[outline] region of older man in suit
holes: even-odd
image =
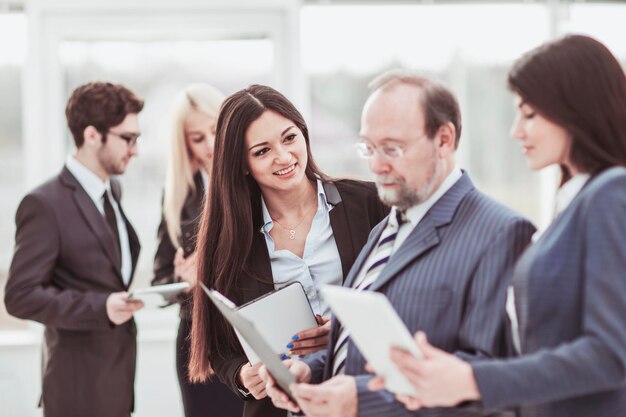
[[[346,285],[361,290],[378,291],[386,295],[410,331],[425,330],[434,344],[469,360],[506,354],[507,350],[504,309],[506,291],[514,262],[528,243],[535,229],[527,220],[485,196],[474,187],[467,173],[456,166],[455,155],[461,132],[460,111],[455,97],[442,85],[412,74],[393,71],[373,82],[373,91],[363,109],[360,152],[368,161],[376,180],[380,198],[393,207],[389,217],[375,228],[346,280]],[[413,415],[387,391],[373,392],[366,388],[371,377],[365,370],[365,360],[351,341],[346,330],[335,319],[328,351],[303,361],[293,361],[291,368],[301,382],[292,389],[298,405],[289,402],[268,377],[267,391],[277,406],[319,417],[388,416]],[[470,411],[437,409],[420,412],[430,416],[472,415]]]
[[[43,382],[41,402],[46,417],[91,416],[128,417],[133,409],[136,348],[136,329],[132,314],[143,306],[140,302],[127,300],[127,290],[131,282],[140,249],[139,241],[120,204],[120,184],[110,176],[123,174],[130,159],[136,155],[136,142],[139,135],[138,116],[144,102],[123,86],[109,83],[90,83],[75,89],[67,104],[66,116],[77,150],[67,161],[60,173],[28,194],[19,205],[16,216],[16,243],[5,292],[5,302],[8,312],[16,317],[38,321],[45,325],[43,352]]]

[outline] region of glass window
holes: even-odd
[[[65,79],[65,90],[67,96],[79,85],[92,80],[105,80],[122,83],[134,91],[146,101],[140,116],[140,125],[142,133],[138,146],[139,155],[131,161],[126,173],[119,178],[123,185],[124,209],[141,239],[142,251],[134,283],[137,287],[149,286],[152,275],[152,266],[156,245],[156,234],[161,214],[161,199],[169,146],[168,127],[171,103],[176,93],[186,85],[193,82],[206,82],[220,89],[227,95],[252,83],[270,83],[274,69],[274,44],[269,38],[235,39],[196,41],[113,42],[66,42],[62,44],[60,53]],[[69,150],[72,141],[68,131],[67,138]]]
[[[20,13],[4,14],[0,13],[0,69],[0,179],[0,225],[0,299],[4,299],[4,286],[13,251],[15,226],[14,215],[21,198],[24,193],[24,186],[20,179],[24,168],[23,164],[21,144],[22,126],[22,90],[21,77],[26,55],[26,33],[27,25],[25,16]],[[25,322],[9,317],[4,308],[4,304],[0,302],[0,329],[25,328]]]
[[[569,32],[584,33],[594,37],[605,44],[619,59],[623,66],[626,61],[626,44],[624,41],[626,38],[626,4],[615,2],[613,3],[604,3],[581,4],[575,3],[570,6],[569,20],[564,23],[564,32]]]
[[[479,188],[536,221],[541,217],[539,176],[528,169],[519,146],[509,135],[514,113],[511,94],[507,91],[506,76],[511,63],[524,52],[549,38],[549,13],[545,5],[533,4],[484,5],[480,4],[445,5],[348,6],[308,6],[303,8],[301,16],[303,65],[310,83],[312,105],[311,128],[314,151],[321,166],[333,175],[357,175],[369,177],[366,165],[355,157],[352,146],[358,135],[361,108],[368,93],[367,82],[387,69],[400,67],[416,70],[441,80],[453,90],[459,99],[463,115],[463,132],[459,152],[459,164],[466,168]]]

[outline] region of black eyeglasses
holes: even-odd
[[[135,146],[139,138],[139,135],[132,134],[126,133],[119,133],[112,131],[107,131],[107,135],[112,135],[117,137],[125,141],[129,147],[131,147]]]

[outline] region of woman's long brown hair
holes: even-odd
[[[308,161],[304,174],[310,181],[327,178],[316,165],[310,151],[308,129],[302,116],[291,102],[279,92],[267,86],[253,85],[233,94],[224,101],[218,117],[213,166],[209,188],[199,230],[197,248],[198,282],[203,282],[207,287],[216,289],[237,303],[242,302],[235,296],[238,285],[242,280],[258,279],[271,281],[271,277],[260,277],[248,268],[247,263],[251,250],[254,231],[262,227],[259,222],[261,209],[261,191],[251,175],[247,175],[245,133],[251,123],[256,120],[267,110],[271,110],[292,121],[302,132],[306,142]],[[200,286],[196,286],[193,295],[193,312],[191,338],[191,356],[189,364],[189,376],[191,381],[205,381],[210,375],[210,361],[240,347],[233,330],[203,292]]]
[[[612,166],[626,166],[626,77],[619,63],[606,46],[591,37],[580,35],[569,35],[543,45],[523,55],[513,66],[508,77],[508,82],[511,89],[519,94],[522,99],[545,117],[565,129],[572,137],[570,156],[571,163],[578,169],[592,175]],[[572,176],[567,167],[561,165],[562,183],[566,182]]]

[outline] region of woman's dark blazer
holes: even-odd
[[[153,267],[154,278],[152,280],[152,285],[157,285],[174,283],[181,281],[175,276],[173,262],[177,249],[171,242],[167,229],[167,222],[163,216],[158,229],[158,245],[154,260]],[[197,232],[199,221],[205,197],[204,186],[201,173],[199,171],[194,177],[196,191],[188,193],[181,212],[181,225],[182,233],[187,235],[183,240],[187,242],[195,243],[195,235]],[[170,301],[181,303],[180,316],[184,319],[191,320],[191,293],[181,295],[178,299]],[[185,249],[187,253],[192,252],[193,248]],[[182,240],[179,244],[183,244]]]
[[[351,180],[334,180],[323,183],[327,200],[333,207],[329,214],[331,226],[338,249],[342,267],[344,280],[352,265],[368,238],[371,229],[387,215],[390,210],[379,201],[374,183]],[[238,283],[238,292],[230,295],[240,303],[245,303],[273,290],[271,265],[264,235],[260,230],[263,223],[261,210],[256,210],[254,222],[256,232],[253,237],[252,248],[247,268],[262,277],[267,277],[267,280],[245,279]],[[211,363],[214,370],[221,380],[245,401],[243,417],[286,417],[286,411],[275,408],[270,399],[256,400],[251,396],[244,396],[238,389],[236,381],[240,367],[249,361],[240,347],[226,357],[211,356]]]
[[[481,361],[472,365],[485,409],[521,405],[520,416],[559,417],[623,417],[626,412],[626,169],[620,167],[607,170],[591,178],[570,204],[518,261],[513,279],[522,355],[514,359]]]

